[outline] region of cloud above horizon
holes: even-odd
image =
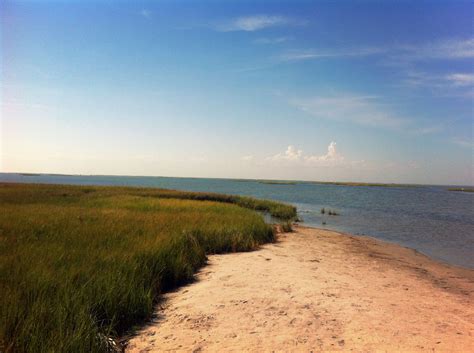
[[[285,151],[266,158],[267,161],[280,163],[281,162],[303,164],[310,167],[320,167],[353,166],[357,164],[360,164],[364,161],[348,161],[342,154],[337,151],[336,142],[333,141],[328,145],[326,154],[317,155],[319,154],[305,154],[303,150],[299,149],[293,145],[289,145]]]
[[[350,122],[366,126],[390,128],[399,128],[407,123],[407,119],[399,117],[384,110],[377,102],[375,96],[366,96],[343,94],[344,95],[321,96],[317,96],[310,98],[299,98],[290,100],[290,104],[302,111],[315,117],[342,122]]]

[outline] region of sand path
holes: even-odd
[[[412,250],[362,237],[354,237],[317,229],[297,227],[295,232],[280,235],[277,243],[267,245],[255,252],[210,256],[208,265],[198,273],[196,282],[167,295],[157,310],[156,318],[128,343],[127,352],[160,352],[164,351],[203,352],[296,352],[345,351],[368,352],[401,351],[406,352],[425,351],[474,352],[474,272],[437,263]]]

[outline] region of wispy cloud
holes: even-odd
[[[399,54],[402,59],[407,60],[443,59],[457,59],[474,58],[474,38],[461,39],[457,38],[453,38],[449,39],[445,39],[428,43],[415,45],[406,45],[396,46],[392,49]]]
[[[386,63],[392,65],[404,65],[413,62],[437,59],[443,59],[448,60],[474,58],[474,38],[462,39],[453,39],[451,38],[427,43],[377,46],[369,46],[338,48],[333,48],[303,49],[286,52],[280,55],[280,59],[284,61],[290,61],[313,60],[328,58],[340,58],[363,57],[384,54],[386,55]]]
[[[256,38],[258,39],[254,40],[254,43],[259,44],[268,44],[266,45],[274,44],[278,44],[287,42],[292,39],[291,37],[283,36],[281,37],[274,37],[270,38],[268,37]]]
[[[453,143],[459,146],[463,147],[470,148],[474,149],[474,142],[472,139],[470,140],[463,139],[459,138],[455,138],[457,139],[452,140]]]
[[[384,110],[381,105],[377,101],[376,97],[372,96],[364,96],[350,95],[317,96],[311,98],[295,99],[290,100],[290,104],[303,111],[315,117],[325,119],[343,122],[352,122],[360,125],[389,128],[399,128],[407,123],[407,119],[399,117]]]
[[[152,13],[150,10],[146,9],[141,9],[143,10],[140,10],[139,14],[145,18],[147,18],[147,19],[151,17]]]
[[[474,85],[474,74],[470,73],[453,73],[455,74],[450,74],[446,76],[445,75],[445,79],[453,84],[453,85],[458,86],[470,86]]]
[[[311,60],[331,58],[358,57],[362,57],[380,54],[385,52],[386,48],[368,47],[363,48],[358,48],[335,50],[328,50],[324,49],[318,50],[296,50],[287,52],[280,55],[279,59],[283,61],[296,61]]]
[[[419,128],[412,130],[412,133],[415,135],[429,135],[438,133],[443,131],[444,127],[443,125],[439,124],[438,125],[428,126]]]
[[[433,93],[440,96],[451,97],[458,97],[472,99],[474,90],[474,74],[467,72],[449,73],[447,74],[431,73],[413,70],[408,70],[405,74],[404,72],[405,77],[402,82],[404,84],[416,88],[428,89]]]
[[[289,18],[284,16],[274,15],[266,15],[262,14],[260,15],[244,16],[235,18],[219,23],[215,28],[216,30],[225,32],[234,31],[246,31],[251,32],[261,30],[267,28],[280,26],[289,24],[293,24],[296,22]]]
[[[247,156],[243,156],[240,158],[242,161],[249,162],[254,160],[254,156],[252,155],[245,155]]]

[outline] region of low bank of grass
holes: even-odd
[[[264,180],[260,181],[257,181],[262,184],[275,185],[297,185],[297,182],[295,181],[286,181],[268,180]]]
[[[44,185],[0,184],[0,302],[0,352],[106,352],[109,348],[107,337],[118,337],[151,314],[154,302],[162,291],[190,280],[197,269],[204,264],[207,253],[252,250],[260,244],[274,240],[273,228],[264,222],[262,216],[251,210],[263,210],[283,219],[294,219],[291,206],[243,197],[138,188]]]
[[[455,188],[448,188],[448,191],[466,192],[474,192],[474,187],[470,188],[468,187],[466,188],[462,187],[459,187]]]
[[[353,182],[330,182],[316,181],[308,182],[308,183],[315,184],[329,185],[344,186],[352,186],[373,187],[378,187],[399,188],[416,188],[421,187],[421,185],[411,184],[406,184],[384,183],[375,183]]]

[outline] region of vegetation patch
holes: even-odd
[[[257,181],[262,184],[275,185],[295,185],[298,183],[294,181],[284,181],[265,180],[261,181]]]
[[[451,188],[447,189],[450,191],[465,192],[474,192],[474,188],[466,188],[461,187],[457,188]]]
[[[292,222],[290,221],[286,221],[281,223],[280,224],[280,229],[281,231],[286,233],[288,232],[292,232],[293,230],[292,226]]]
[[[18,184],[0,184],[0,324],[0,352],[106,352],[110,346],[110,337],[117,337],[150,316],[155,301],[163,291],[190,280],[197,269],[205,263],[207,253],[254,250],[259,244],[274,241],[274,234],[271,226],[265,223],[262,216],[253,210],[265,211],[283,220],[295,219],[296,211],[294,207],[271,201],[259,200],[246,197],[142,188]]]
[[[320,214],[326,214],[326,213],[330,216],[337,216],[341,214],[336,211],[336,210],[321,208],[320,212],[322,213]]]
[[[314,181],[312,182],[304,182],[302,183],[319,184],[328,185],[349,186],[355,186],[376,187],[384,187],[405,188],[412,188],[421,187],[421,185],[411,184],[406,184],[384,183],[374,183],[352,182],[330,182]]]

